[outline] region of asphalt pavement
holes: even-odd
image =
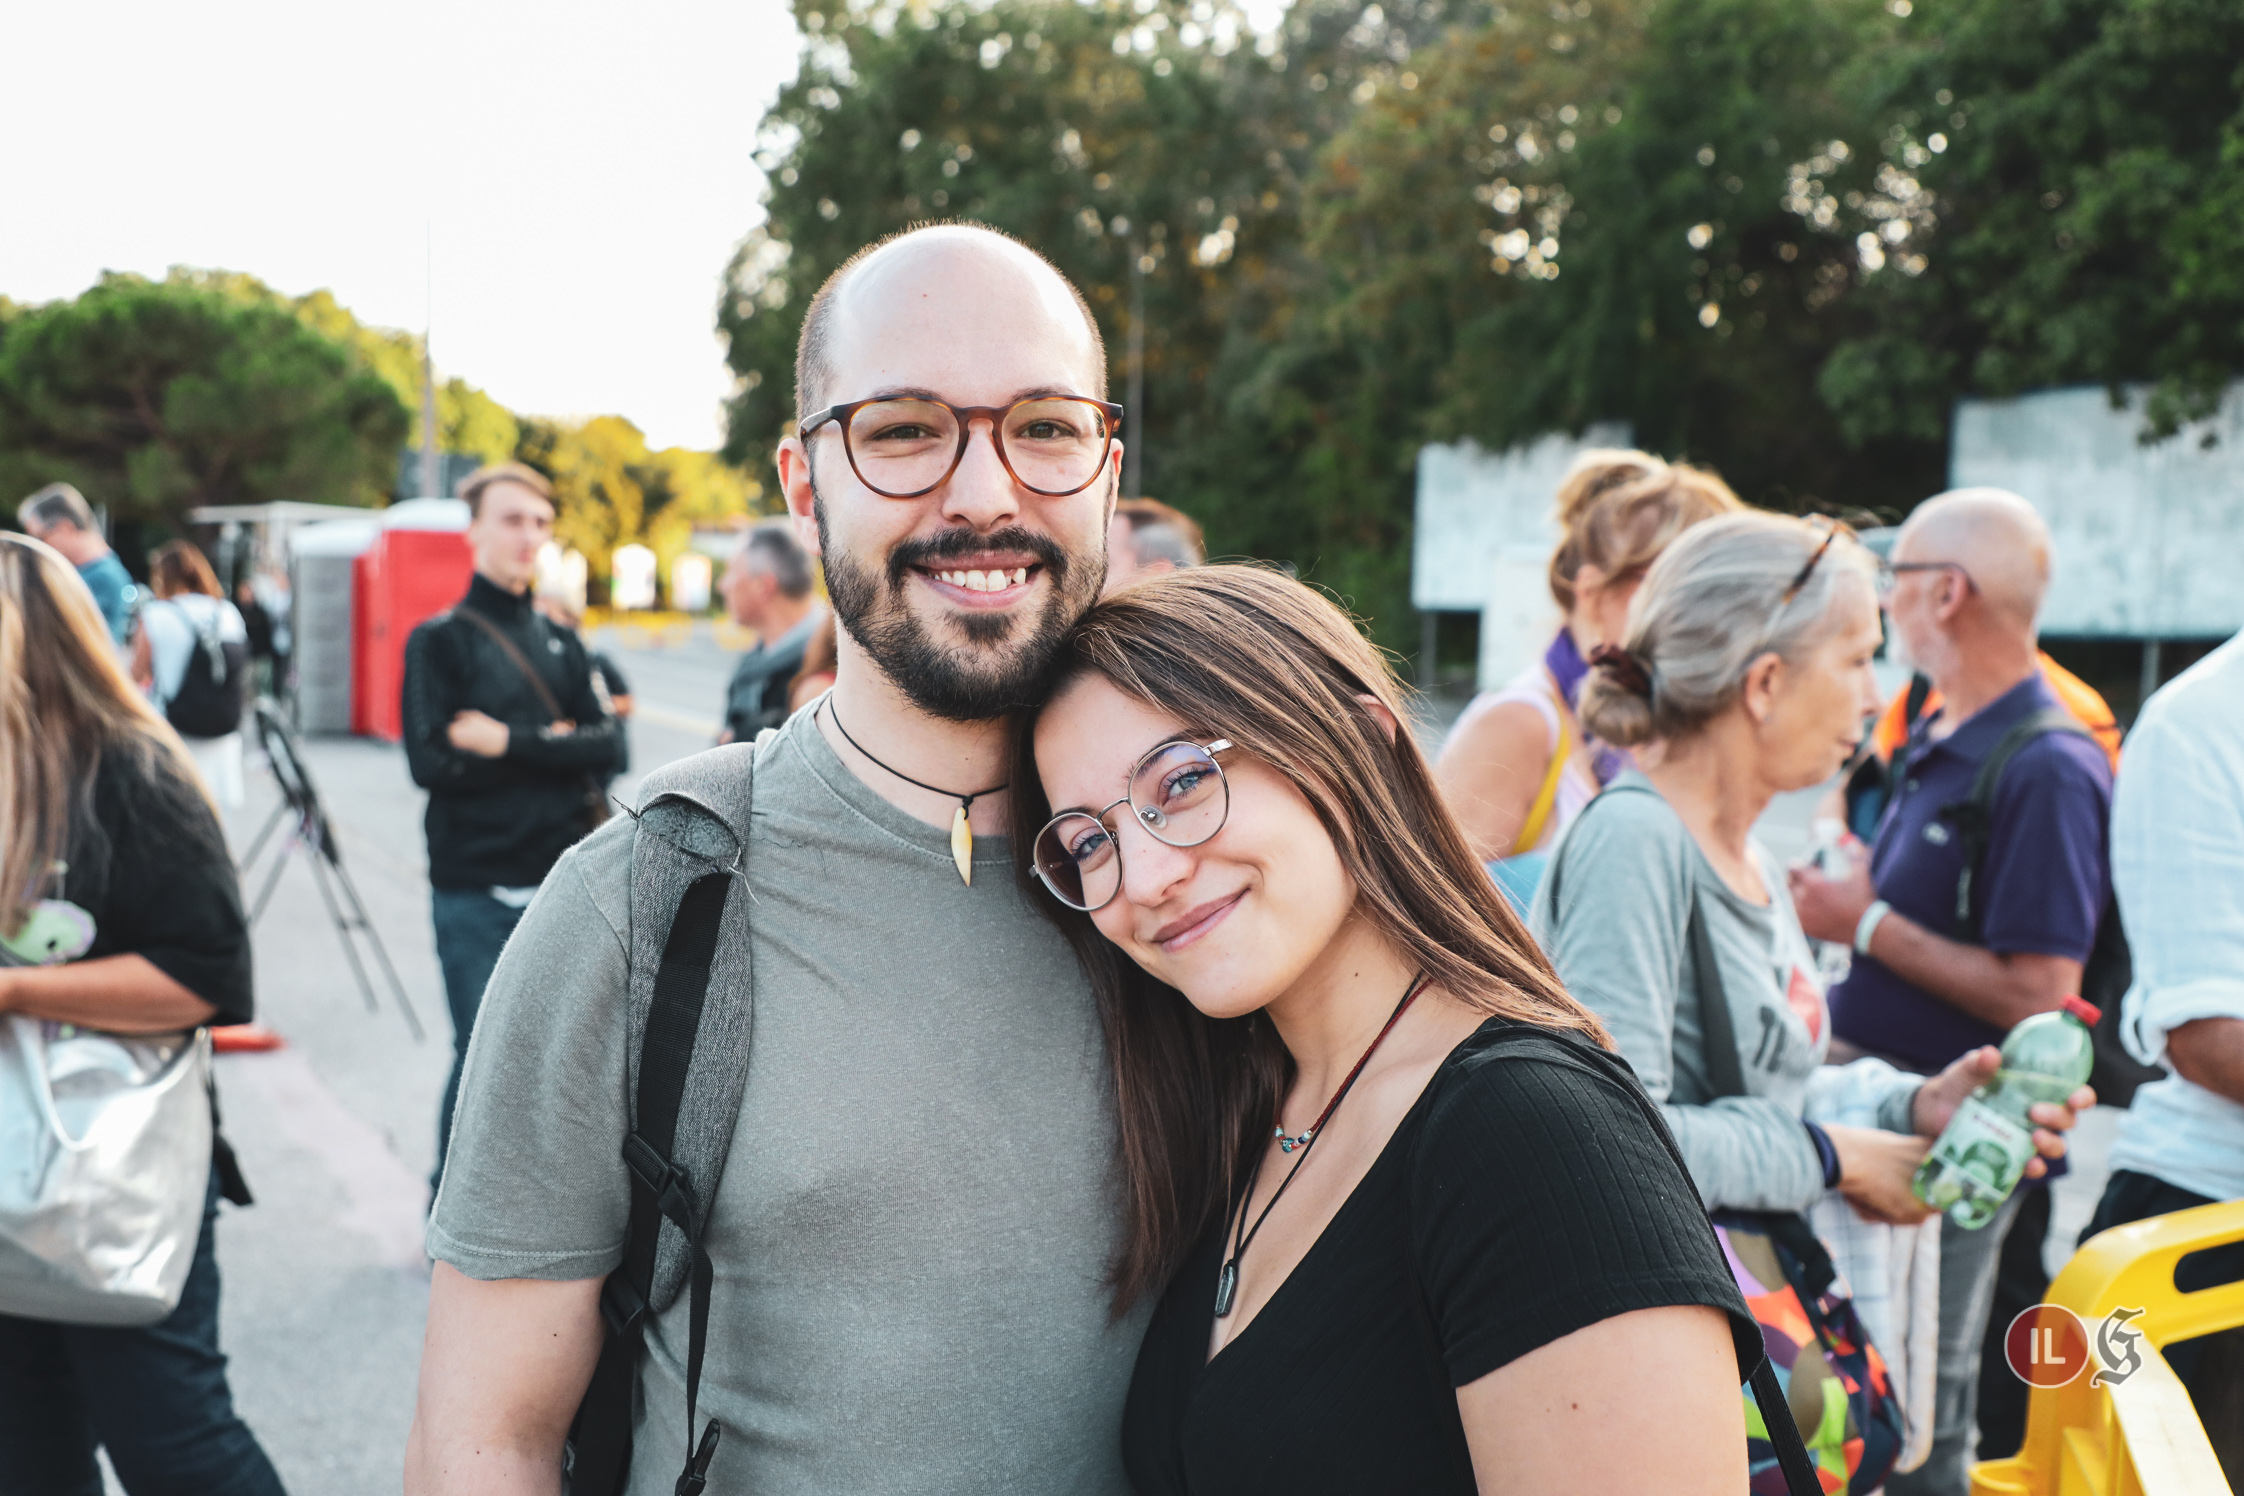
[[[416,1041],[363,937],[357,946],[374,994],[369,1006],[306,853],[290,850],[254,930],[260,1017],[287,1041],[277,1053],[221,1056],[217,1067],[225,1123],[258,1201],[251,1209],[224,1208],[217,1237],[224,1284],[222,1331],[238,1405],[297,1496],[388,1496],[397,1491],[412,1407],[429,1280],[422,1242],[438,1102],[450,1060],[450,1030],[430,928],[421,807],[399,747],[361,739],[316,737],[303,743],[305,762],[332,823],[341,862],[425,1035]],[[609,652],[632,686],[631,770],[614,789],[628,804],[643,773],[708,745],[716,734],[732,656],[704,628],[688,639],[614,630],[592,641]],[[2100,1191],[2110,1116],[2084,1126],[2076,1174],[2060,1191],[2053,1245],[2070,1243]],[[279,800],[270,775],[252,771],[249,803],[229,821],[237,851],[244,850]],[[1787,852],[1804,839],[1806,796],[1774,817],[1769,836]],[[283,843],[277,835],[244,874],[245,896],[255,899]],[[1420,736],[1436,738],[1459,704],[1431,703]]]

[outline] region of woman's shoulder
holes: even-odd
[[[1462,1147],[1474,1152],[1489,1146],[1526,1147],[1571,1156],[1618,1126],[1633,1126],[1655,1117],[1626,1061],[1582,1034],[1493,1017],[1451,1051],[1428,1087],[1425,1127],[1418,1143],[1421,1155]]]
[[[1659,867],[1680,871],[1690,868],[1691,836],[1678,814],[1640,772],[1632,769],[1622,774],[1578,812],[1569,824],[1558,854],[1567,864],[1565,876],[1571,883],[1578,868],[1594,866],[1644,869]]]

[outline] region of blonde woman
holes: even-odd
[[[1437,762],[1441,782],[1477,857],[1497,865],[1498,880],[1520,901],[1531,896],[1542,858],[1576,813],[1628,763],[1625,755],[1584,731],[1576,710],[1589,656],[1598,645],[1622,637],[1631,600],[1654,561],[1686,528],[1744,507],[1725,482],[1709,471],[1632,450],[1599,449],[1581,455],[1556,495],[1556,518],[1564,534],[1548,565],[1548,586],[1565,619],[1542,658],[1505,686],[1476,698],[1453,729]]]
[[[24,536],[0,533],[0,1013],[125,1034],[160,1034],[252,1018],[250,944],[235,874],[212,807],[178,738],[127,677],[92,594],[60,553]],[[129,1496],[273,1496],[282,1486],[255,1438],[234,1412],[217,1339],[219,1285],[212,1235],[221,1183],[213,1167],[195,1256],[178,1309],[147,1328],[94,1328],[0,1314],[0,1488],[91,1496],[104,1490],[95,1450],[103,1447]]]

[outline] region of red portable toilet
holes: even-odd
[[[351,732],[395,742],[402,737],[402,694],[405,646],[410,633],[420,622],[456,604],[465,595],[474,566],[464,533],[465,505],[455,500],[413,500],[382,513],[383,532],[354,562]],[[430,506],[427,516],[416,512],[420,505]]]

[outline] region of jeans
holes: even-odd
[[[103,1447],[129,1496],[282,1496],[283,1485],[255,1437],[234,1411],[218,1337],[220,1281],[213,1242],[218,1196],[214,1172],[192,1264],[181,1300],[171,1315],[153,1326],[130,1328],[75,1326],[0,1315],[0,1496],[103,1496],[95,1448]]]
[[[436,945],[453,1026],[454,1057],[441,1104],[435,1169],[431,1177],[432,1192],[440,1185],[464,1061],[483,993],[505,943],[522,917],[523,910],[510,907],[484,890],[432,889],[432,916]]]
[[[1917,1470],[1890,1478],[1885,1488],[1889,1496],[1967,1496],[1982,1348],[1991,1309],[2003,1242],[2022,1205],[2021,1192],[2014,1192],[1990,1223],[1977,1230],[1966,1230],[1945,1217],[1941,1224],[1940,1311],[1934,1408],[1935,1432],[1930,1456]]]

